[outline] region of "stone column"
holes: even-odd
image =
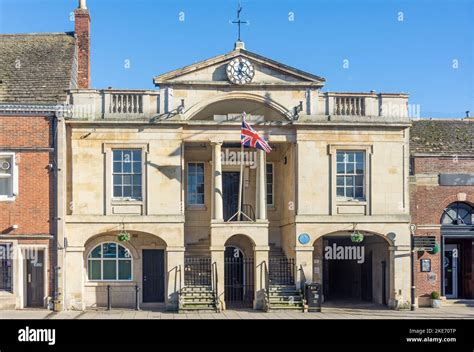
[[[211,141],[213,150],[212,156],[213,164],[212,162],[213,172],[213,183],[214,185],[212,198],[213,202],[213,220],[223,221],[223,199],[222,176],[222,170],[221,151],[222,141]]]
[[[166,308],[168,310],[176,310],[178,307],[178,294],[179,290],[183,287],[184,283],[184,254],[185,248],[180,246],[176,246],[170,247],[170,246],[166,248],[167,275],[167,283],[166,281],[167,293],[165,298]]]
[[[266,156],[264,150],[257,150],[257,158],[258,162],[256,180],[256,212],[258,220],[266,220],[267,216],[266,207]]]
[[[265,267],[264,265],[266,262],[268,270],[269,262],[269,246],[255,246],[254,251],[254,263],[255,267],[254,282],[255,289],[254,293],[254,297],[253,308],[260,310],[264,309],[264,297],[266,286],[266,282]]]
[[[218,282],[217,286],[218,296],[218,302],[220,302],[220,309],[226,309],[225,304],[224,288],[225,290],[224,283],[225,278],[224,275],[224,254],[225,246],[211,246],[210,250],[211,252],[211,263],[216,263],[217,271]]]

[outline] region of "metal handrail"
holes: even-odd
[[[182,266],[180,265],[178,265],[178,274],[179,280],[178,299],[178,311],[182,309],[183,308],[182,289]]]
[[[303,305],[306,305],[306,291],[305,293],[306,277],[302,266],[301,264],[298,270],[300,271],[300,290],[302,297]]]

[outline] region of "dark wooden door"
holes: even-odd
[[[164,250],[149,250],[147,249],[143,251],[143,302],[164,302],[165,280],[164,253]]]
[[[238,210],[238,203],[239,181],[240,172],[223,172],[223,196],[224,218],[225,221],[229,220]],[[237,220],[237,218],[234,219]]]
[[[44,250],[37,251],[37,258],[27,259],[26,262],[26,284],[27,306],[30,307],[44,307]]]

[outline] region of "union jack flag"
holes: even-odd
[[[244,146],[249,147],[255,148],[263,150],[268,153],[272,150],[270,146],[263,138],[259,136],[258,132],[253,129],[246,121],[246,115],[247,114],[243,113],[241,133],[241,142]]]

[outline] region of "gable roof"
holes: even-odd
[[[225,54],[216,56],[166,73],[156,76],[153,80],[155,85],[157,86],[167,81],[171,81],[176,78],[190,73],[195,72],[207,67],[229,61],[235,57],[240,56],[244,57],[281,72],[295,77],[307,82],[320,86],[324,86],[325,79],[315,75],[295,68],[278,62],[260,55],[241,48],[238,48]]]
[[[453,155],[474,155],[474,119],[425,119],[412,121],[412,126],[410,130],[410,148],[411,154],[427,154],[452,156]]]
[[[73,32],[59,33],[15,34],[0,35],[0,103],[23,104],[54,104],[66,102],[66,90],[76,86],[75,61],[75,38]]]

